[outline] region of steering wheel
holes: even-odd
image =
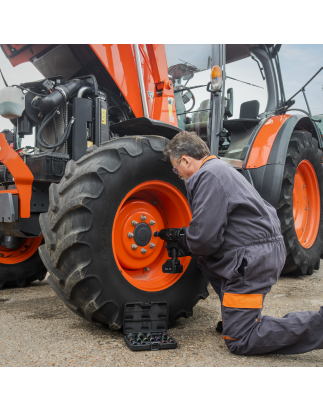
[[[189,110],[186,110],[185,113],[188,113],[192,111],[195,105],[195,97],[193,93],[189,87],[180,85],[175,87],[174,88],[174,93],[182,92],[186,90],[187,91],[191,94],[191,97],[185,101],[184,97],[188,94],[187,93],[183,95],[182,94],[182,99],[185,105],[186,104],[192,99],[192,105]]]

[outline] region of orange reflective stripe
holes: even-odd
[[[229,336],[224,336],[223,334],[223,338],[227,339],[228,340],[236,340],[236,339],[228,337]]]
[[[209,156],[205,159],[204,160],[201,165],[200,168],[201,168],[204,163],[211,159],[216,158],[218,158],[214,155],[210,156]]]
[[[235,308],[261,309],[262,308],[263,300],[263,295],[261,294],[238,294],[224,293],[224,295],[222,305],[226,307]]]

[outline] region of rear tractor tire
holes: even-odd
[[[38,252],[38,248],[42,241],[42,236],[34,238],[20,239],[19,244],[17,247],[13,249],[0,246],[0,289],[7,287],[16,287],[20,288],[25,286],[36,280],[42,281],[45,278],[47,270],[42,262]]]
[[[277,209],[281,224],[281,230],[284,237],[287,253],[286,263],[282,273],[288,273],[293,272],[305,275],[311,275],[315,269],[319,269],[321,252],[323,245],[323,179],[322,152],[318,147],[318,143],[308,131],[293,131],[288,148],[284,172],[282,188],[279,203]]]
[[[207,282],[197,267],[197,258],[184,257],[180,259],[185,271],[181,274],[163,274],[161,267],[168,257],[163,241],[153,236],[153,232],[165,227],[182,227],[189,224],[191,215],[186,196],[185,184],[173,173],[170,161],[163,161],[162,151],[168,142],[166,138],[156,136],[142,137],[137,136],[114,139],[100,148],[93,146],[89,148],[86,155],[76,162],[71,160],[67,165],[65,175],[59,184],[52,184],[49,191],[50,203],[48,212],[40,216],[40,223],[46,244],[40,247],[40,255],[50,274],[49,282],[53,289],[73,312],[90,321],[109,325],[110,329],[121,329],[123,321],[124,303],[137,302],[167,301],[169,309],[169,323],[180,317],[192,316],[194,304],[208,296]]]

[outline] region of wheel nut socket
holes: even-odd
[[[148,340],[152,342],[153,341],[155,341],[155,337],[150,333],[148,333],[147,336]]]

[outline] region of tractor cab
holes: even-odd
[[[277,53],[278,49],[271,46],[260,45],[166,45],[166,53],[169,69],[169,77],[173,82],[178,126],[183,130],[196,132],[211,147],[211,134],[218,134],[218,144],[214,148],[214,152],[222,157],[228,157],[243,160],[246,154],[245,146],[252,132],[267,113],[276,110],[284,99],[284,92],[280,74],[278,58]],[[218,64],[220,69],[222,84],[216,93],[211,86],[211,69]],[[212,118],[215,124],[211,126]]]

